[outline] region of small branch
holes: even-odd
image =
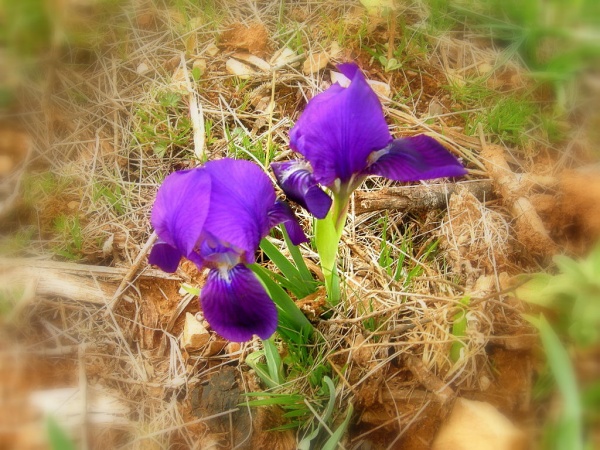
[[[91,265],[48,260],[29,258],[0,258],[0,273],[4,270],[16,268],[29,268],[37,270],[42,270],[46,269],[59,272],[65,272],[78,274],[82,275],[97,276],[105,278],[123,278],[131,269],[125,268]],[[163,272],[163,271],[147,267],[140,276],[150,278],[157,278],[169,280],[181,280],[180,276]]]
[[[419,185],[413,186],[391,187],[369,192],[359,191],[355,192],[355,211],[356,215],[381,210],[400,210],[407,212],[426,210],[443,209],[447,207],[450,196],[460,187],[465,188],[479,200],[484,201],[494,198],[491,182],[487,179],[454,183],[444,183],[432,185]]]
[[[185,76],[186,88],[189,95],[189,105],[190,117],[192,124],[193,133],[194,151],[195,156],[201,161],[205,150],[205,135],[204,118],[202,105],[198,100],[197,94],[193,88],[190,78],[185,58],[185,55],[182,51],[180,54],[181,66]]]
[[[153,232],[137,256],[132,265],[124,277],[112,298],[107,305],[107,310],[105,314],[107,315],[115,309],[118,304],[121,297],[128,288],[130,283],[139,269],[139,267],[146,256],[157,239],[157,234]]]

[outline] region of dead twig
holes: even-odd
[[[130,283],[137,272],[142,262],[157,239],[156,232],[153,232],[150,236],[147,241],[138,254],[132,265],[124,277],[112,298],[107,305],[107,310],[104,315],[110,314],[116,307],[121,297],[128,288]]]
[[[450,196],[460,188],[465,188],[480,201],[485,201],[494,198],[491,182],[487,180],[477,180],[455,183],[443,183],[431,185],[421,185],[383,188],[377,191],[367,192],[356,191],[355,196],[355,214],[361,214],[375,211],[397,209],[406,212],[440,209],[446,208]]]

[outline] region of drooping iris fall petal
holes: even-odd
[[[296,160],[281,162],[275,162],[270,164],[279,185],[284,191],[289,199],[297,203],[306,209],[314,216],[319,219],[325,218],[332,204],[332,198],[324,192],[317,183],[313,174],[308,165],[305,161]]]
[[[334,84],[327,90],[311,99],[295,125],[290,132],[290,146],[305,157],[312,167],[315,180],[322,185],[331,187],[337,178],[343,183],[349,182],[352,176],[366,169],[369,154],[385,147],[392,139],[378,98],[357,66],[353,64],[344,64],[339,66],[340,71],[351,80],[349,87],[343,88],[338,84]]]
[[[308,239],[299,225],[295,216],[288,204],[282,201],[277,201],[269,211],[268,213],[269,219],[269,226],[272,228],[282,223],[286,230],[291,241],[295,246],[308,241]]]
[[[277,326],[277,311],[275,305],[252,271],[243,264],[239,264],[225,272],[215,269],[211,270],[200,295],[202,308],[204,316],[214,330],[228,340],[239,342],[250,340],[254,334],[264,339],[270,338]]]
[[[371,155],[372,162],[366,172],[371,175],[378,175],[392,180],[404,182],[444,177],[456,177],[465,175],[467,171],[458,160],[439,143],[434,138],[424,135],[417,136],[394,140],[389,146]]]
[[[177,248],[173,247],[165,242],[157,242],[153,247],[149,255],[148,260],[150,264],[158,266],[165,272],[172,273],[176,271],[180,261],[183,256]]]

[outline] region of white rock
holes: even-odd
[[[231,58],[226,62],[226,68],[227,72],[238,77],[242,79],[248,79],[257,73],[249,66],[235,59]]]
[[[351,80],[344,75],[344,74],[334,71],[330,71],[330,76],[332,84],[337,82],[340,86],[344,87],[348,87],[350,84]]]
[[[139,75],[143,75],[150,71],[148,64],[147,64],[144,62],[143,62],[139,64],[136,69],[136,73]]]
[[[183,334],[181,342],[181,346],[188,351],[194,351],[206,345],[210,338],[210,334],[204,326],[197,320],[195,316],[189,313],[186,313]]]
[[[212,57],[213,57],[220,53],[220,51],[218,47],[213,43],[210,43],[205,50],[206,54],[207,54]]]
[[[525,450],[529,446],[524,432],[515,427],[508,419],[489,403],[468,400],[460,398],[457,399],[452,412],[448,420],[442,427],[435,439],[432,446],[432,450]]]
[[[283,66],[297,62],[298,55],[291,48],[285,47],[277,52],[271,62],[272,65],[277,67],[279,66]]]

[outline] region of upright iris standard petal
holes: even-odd
[[[417,136],[394,140],[389,146],[369,156],[372,162],[365,172],[370,175],[379,175],[397,181],[405,182],[444,177],[464,176],[467,172],[460,162],[438,142],[434,138],[424,135]]]
[[[350,87],[344,89],[336,83],[326,91],[314,97],[309,103],[290,133],[290,144],[292,148],[302,154],[311,164],[316,182],[331,188],[337,178],[342,184],[348,183],[354,174],[362,172],[366,168],[368,155],[385,147],[392,139],[378,97],[368,84],[360,70],[353,64],[344,64],[338,68],[351,79]]]
[[[270,228],[271,228],[283,223],[292,243],[298,245],[308,241],[308,239],[299,225],[295,216],[288,204],[282,201],[277,201],[268,212]]]
[[[201,168],[185,171],[174,172],[165,179],[158,191],[151,215],[151,222],[160,239],[179,251],[184,257],[193,252],[205,223],[210,203],[211,177]]]
[[[173,247],[165,242],[157,242],[153,247],[149,255],[148,260],[150,264],[158,266],[164,271],[170,273],[175,272],[183,255],[181,253],[177,248]]]
[[[310,167],[305,161],[299,160],[271,163],[271,165],[278,183],[285,193],[288,198],[302,206],[318,219],[322,219],[327,215],[332,203],[331,197],[324,192],[317,183]]]
[[[212,179],[210,209],[204,225],[204,231],[220,241],[240,250],[244,263],[253,263],[255,259],[254,255],[262,238],[267,235],[270,229],[269,225],[268,212],[275,202],[276,198],[274,189],[270,179],[259,166],[249,161],[228,159],[222,159],[209,162],[204,166]]]
[[[264,339],[269,338],[274,332],[277,326],[277,311],[275,305],[252,271],[242,263],[228,270],[224,269],[214,269],[210,271],[205,285],[200,294],[202,308],[204,316],[214,330],[228,340],[239,342],[250,340],[254,334]]]

